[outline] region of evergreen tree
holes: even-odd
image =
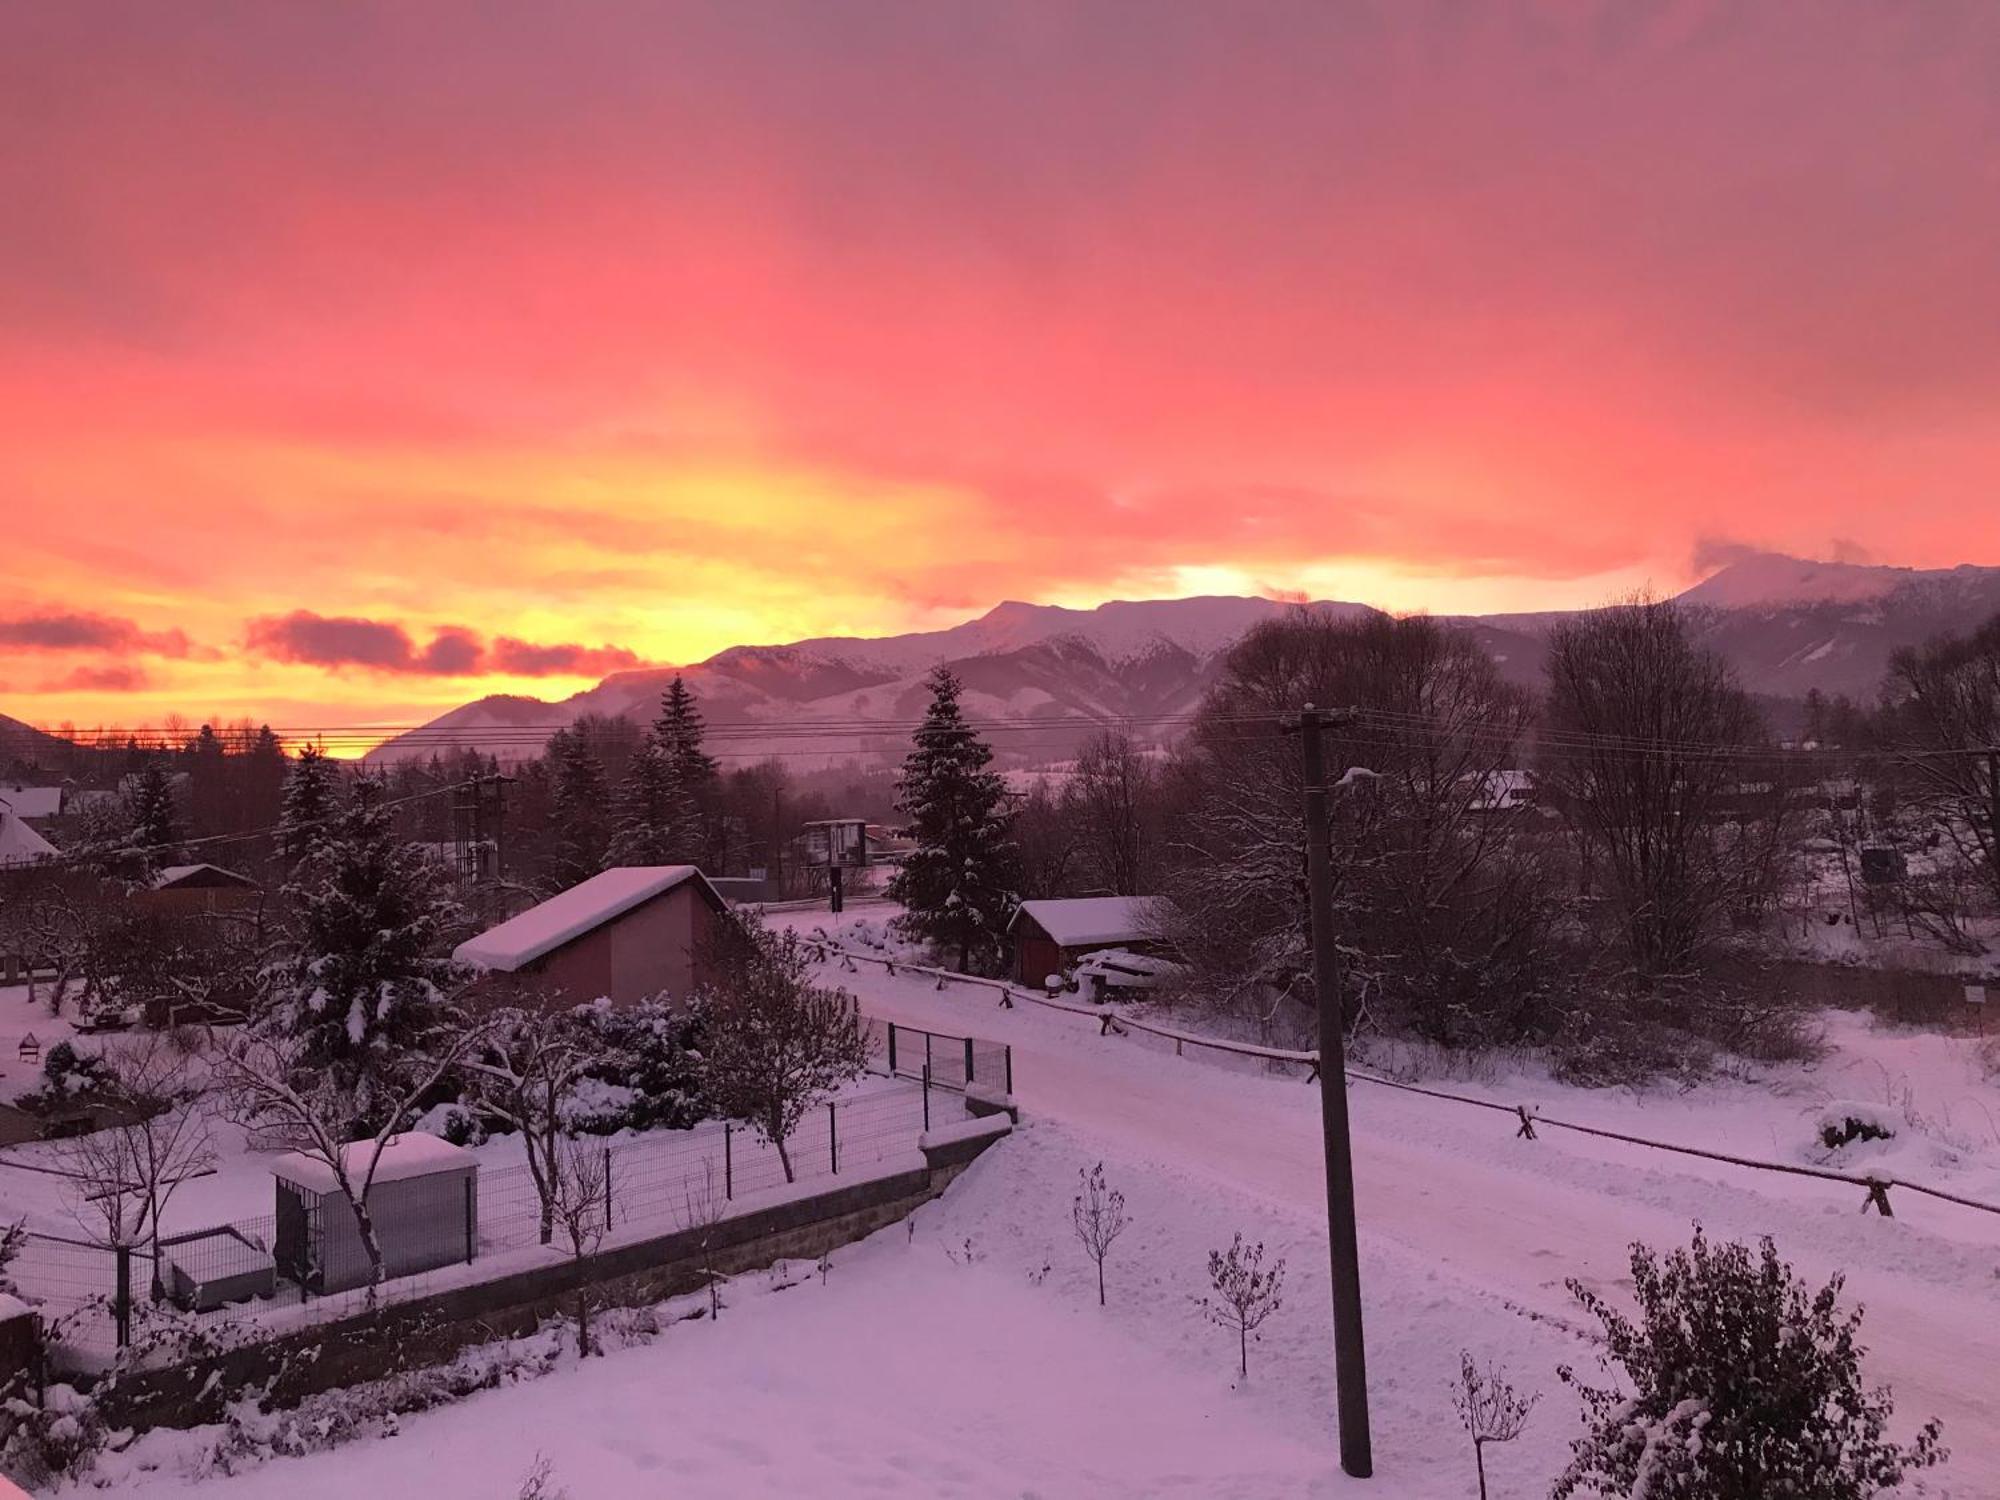
[[[947,669],[939,666],[928,679],[934,697],[900,775],[897,808],[907,816],[917,844],[890,884],[889,895],[906,909],[897,924],[906,935],[955,951],[959,969],[967,971],[974,957],[987,958],[995,949],[1016,904],[1016,851],[1004,805],[1004,783],[989,767],[993,752],[966,723],[959,705],[961,682]]]
[[[181,836],[172,779],[157,758],[150,758],[137,773],[126,795],[134,845],[146,850],[154,864],[171,863]]]
[[[452,971],[444,943],[457,910],[435,870],[417,847],[396,837],[379,783],[364,780],[328,830],[310,844],[284,894],[294,913],[291,958],[281,974],[275,1025],[302,1042],[301,1063],[332,1070],[343,1085],[369,1091],[396,1078],[402,1064],[420,1052],[449,1018],[444,988]]]
[[[694,862],[717,872],[721,868],[723,820],[720,815],[718,766],[705,749],[705,724],[695,696],[677,674],[662,697],[662,709],[653,726],[653,734],[666,757],[680,822],[673,840],[673,862]]]
[[[295,866],[327,838],[339,809],[340,773],[338,767],[315,745],[307,744],[301,750],[285,781],[277,838],[279,857],[288,865]]]
[[[655,734],[647,734],[633,754],[619,796],[617,826],[610,843],[608,862],[613,865],[654,865],[690,860],[698,829],[697,811],[681,773],[683,764],[667,752]]]
[[[608,806],[609,796],[602,764],[587,738],[572,729],[562,729],[550,737],[548,757],[552,771],[550,877],[563,888],[576,884],[604,869],[609,831]]]

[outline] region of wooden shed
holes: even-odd
[[[215,865],[206,863],[163,867],[156,872],[149,888],[134,897],[140,905],[171,915],[255,914],[262,902],[262,888],[251,878]]]
[[[1116,947],[1143,954],[1158,951],[1159,897],[1090,897],[1086,898],[1033,900],[1022,903],[1011,920],[1007,931],[1014,945],[1014,976],[1017,983],[1040,987],[1050,975],[1065,973],[1081,956]]]
[[[400,1277],[474,1259],[478,1250],[477,1158],[470,1152],[425,1132],[406,1132],[383,1145],[365,1198],[389,1277]],[[371,1268],[355,1214],[327,1162],[292,1152],[270,1164],[276,1183],[276,1232],[273,1256],[279,1271],[316,1295],[367,1286]],[[345,1147],[344,1169],[358,1189],[376,1144],[367,1139]]]
[[[578,1004],[606,997],[616,1004],[630,1004],[662,993],[685,998],[705,980],[703,959],[716,921],[727,920],[725,901],[693,865],[618,867],[592,877],[459,945],[453,957],[475,970],[527,979]]]

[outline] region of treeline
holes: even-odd
[[[1893,854],[1892,877],[1866,887],[1861,899],[1887,909],[1908,929],[1977,953],[2000,895],[2000,623],[1898,655],[1877,705],[1809,703],[1813,742],[1782,744],[1725,661],[1699,644],[1688,617],[1671,602],[1634,601],[1578,616],[1556,627],[1540,693],[1510,685],[1467,631],[1432,618],[1338,617],[1305,609],[1252,630],[1226,658],[1188,733],[1169,750],[1142,748],[1115,731],[1091,743],[1068,776],[1029,788],[1006,824],[1006,865],[1022,898],[1107,893],[1168,896],[1165,942],[1190,970],[1189,993],[1235,1015],[1281,1030],[1309,1026],[1313,995],[1306,911],[1301,746],[1279,726],[1306,704],[1351,711],[1329,735],[1326,760],[1335,779],[1333,861],[1349,1025],[1453,1045],[1557,1044],[1576,1076],[1616,1076],[1639,1047],[1654,1065],[1713,1046],[1777,1054],[1801,1046],[1799,1019],[1759,970],[1774,918],[1825,876],[1810,855]],[[957,940],[973,963],[997,961],[998,931]]]

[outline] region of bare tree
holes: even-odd
[[[1750,908],[1769,881],[1784,804],[1774,765],[1748,759],[1767,748],[1762,720],[1721,657],[1695,644],[1686,615],[1676,604],[1639,599],[1575,617],[1558,626],[1552,637],[1539,783],[1577,827],[1590,853],[1602,862],[1619,919],[1619,941],[1632,967],[1644,977],[1683,973],[1697,963],[1730,911]]]
[[[1096,1265],[1100,1307],[1106,1304],[1104,1264],[1112,1245],[1129,1224],[1123,1193],[1108,1186],[1101,1161],[1087,1173],[1079,1169],[1080,1187],[1073,1203],[1073,1228],[1077,1238]]]
[[[1886,691],[1893,704],[1902,765],[1919,805],[1929,814],[1964,864],[1977,872],[1991,899],[2000,900],[2000,616],[1996,616],[1967,637],[1941,637],[1919,648],[1901,651],[1892,659]]]
[[[709,1296],[710,1319],[719,1317],[721,1302],[719,1288],[721,1278],[714,1268],[711,1255],[716,1228],[726,1214],[727,1204],[725,1197],[716,1190],[713,1162],[704,1159],[699,1183],[691,1176],[684,1186],[685,1226],[693,1235],[702,1262],[701,1270]]]
[[[1511,1442],[1521,1434],[1532,1410],[1541,1397],[1539,1392],[1522,1399],[1507,1379],[1504,1369],[1494,1364],[1481,1372],[1469,1351],[1461,1350],[1460,1376],[1452,1398],[1454,1407],[1474,1444],[1480,1499],[1485,1500],[1488,1493],[1482,1452],[1485,1444]]]
[[[90,1233],[101,1229],[101,1242],[116,1248],[150,1240],[153,1298],[164,1296],[159,1245],[164,1211],[178,1186],[213,1169],[215,1154],[208,1125],[209,1103],[193,1061],[159,1033],[141,1033],[110,1062],[112,1083],[105,1097],[124,1123],[63,1141],[57,1153],[73,1184],[72,1212]]]
[[[552,1210],[570,1249],[575,1272],[574,1307],[579,1358],[593,1353],[589,1325],[589,1300],[584,1262],[597,1248],[608,1231],[612,1209],[613,1165],[609,1148],[593,1142],[564,1141],[554,1157],[551,1191]]]
[[[1263,1266],[1264,1244],[1246,1245],[1238,1232],[1227,1251],[1211,1251],[1207,1268],[1213,1293],[1198,1300],[1210,1320],[1239,1333],[1239,1374],[1247,1378],[1247,1344],[1262,1324],[1280,1308],[1285,1261],[1281,1256],[1268,1269]]]
[[[477,1023],[485,1040],[467,1052],[462,1066],[476,1110],[518,1131],[541,1206],[540,1243],[551,1244],[555,1224],[559,1150],[565,1137],[564,1110],[577,1085],[599,1055],[573,1013],[556,1007],[560,997],[544,996],[545,1004],[500,1009]]]
[[[1076,828],[1097,884],[1119,895],[1150,894],[1151,838],[1150,818],[1155,780],[1150,766],[1126,733],[1108,730],[1088,740],[1078,755],[1075,772],[1064,791],[1064,809]]]
[[[795,932],[773,932],[752,920],[723,925],[715,948],[718,975],[704,1060],[710,1095],[721,1114],[746,1121],[776,1148],[788,1184],[796,1180],[787,1142],[806,1113],[865,1070],[870,1050],[855,998],[842,989],[813,985],[808,951]]]
[[[427,1057],[405,1054],[394,1070],[356,1079],[306,1061],[307,1042],[300,1038],[252,1032],[238,1037],[219,1051],[215,1067],[231,1116],[241,1125],[267,1134],[292,1150],[325,1167],[353,1214],[370,1268],[367,1302],[374,1308],[385,1273],[384,1258],[368,1200],[384,1150],[415,1114],[421,1100],[486,1038],[484,1030],[471,1025],[445,1037],[438,1051]]]
[[[1354,710],[1354,719],[1328,735],[1328,765],[1366,769],[1335,797],[1334,877],[1343,951],[1343,1008],[1351,1023],[1370,1013],[1452,1042],[1530,1027],[1554,973],[1548,931],[1552,908],[1543,860],[1545,837],[1531,816],[1496,808],[1496,793],[1517,775],[1532,708],[1525,694],[1501,681],[1491,659],[1467,632],[1427,619],[1352,618],[1306,609],[1256,628],[1233,648],[1162,790],[1182,810],[1169,846],[1172,938],[1208,994],[1269,1024],[1292,1002],[1295,1019],[1308,1020],[1313,993],[1302,818],[1303,765],[1298,740],[1278,729],[1306,703]]]

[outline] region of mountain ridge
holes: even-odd
[[[950,664],[965,682],[968,715],[1019,724],[995,739],[1003,761],[1057,758],[1085,738],[1077,720],[1161,719],[1193,709],[1231,644],[1256,623],[1299,606],[1295,602],[1213,594],[1178,600],[1115,600],[1089,610],[1008,600],[959,626],[887,637],[826,636],[779,644],[732,646],[690,666],[624,670],[559,703],[504,694],[470,702],[368,753],[375,763],[429,752],[441,740],[490,748],[504,759],[532,755],[545,734],[588,713],[650,719],[660,691],[675,674],[686,677],[712,723],[729,725],[728,754],[745,759],[778,750],[794,760],[825,763],[895,759],[927,700],[922,679],[935,664]],[[2000,609],[2000,566],[1923,569],[1806,560],[1760,552],[1740,557],[1676,597],[1693,608],[1698,637],[1729,659],[1750,692],[1795,700],[1809,690],[1872,700],[1894,651],[1942,632],[1969,630]],[[1512,682],[1539,684],[1549,631],[1575,611],[1447,617],[1469,629]],[[1315,601],[1311,607],[1360,614],[1374,607],[1346,601]]]

